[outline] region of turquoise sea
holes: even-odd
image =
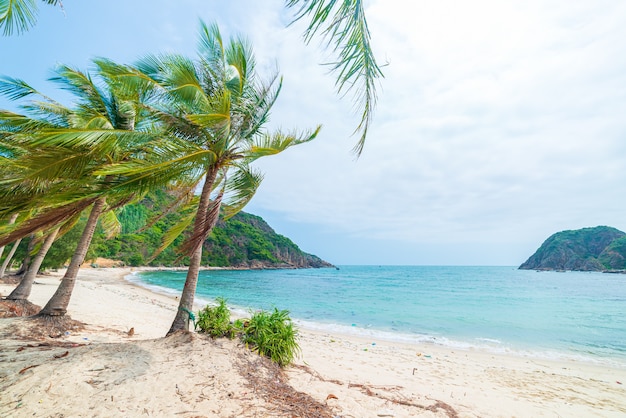
[[[224,297],[231,308],[244,314],[257,309],[288,309],[300,327],[359,335],[376,341],[423,342],[459,348],[474,348],[548,358],[570,358],[626,366],[626,275],[576,272],[542,272],[519,270],[514,267],[372,266],[339,266],[339,268],[287,270],[210,270],[201,272],[196,299],[208,303],[218,297]],[[130,279],[157,291],[179,294],[187,272],[169,271],[139,273]]]

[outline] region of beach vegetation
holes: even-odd
[[[226,299],[219,297],[216,298],[217,306],[207,306],[198,312],[197,318],[195,324],[196,329],[198,329],[202,332],[207,334],[214,338],[227,336],[234,339],[235,333],[235,329],[230,320],[230,311],[226,305]]]
[[[157,189],[178,190],[179,198],[172,208],[190,212],[168,231],[151,230],[148,239],[162,238],[157,253],[167,248],[191,225],[191,229],[178,248],[181,258],[188,257],[188,271],[178,310],[168,334],[187,329],[203,254],[203,244],[222,215],[225,220],[239,212],[255,194],[263,175],[250,166],[259,158],[277,154],[293,146],[315,139],[320,127],[304,132],[266,132],[265,127],[271,109],[281,89],[282,80],[276,73],[263,82],[256,74],[254,57],[247,41],[238,37],[224,43],[217,26],[201,23],[198,59],[194,60],[176,54],[148,55],[133,66],[120,65],[106,59],[96,59],[94,73],[83,72],[64,65],[58,66],[52,79],[74,95],[73,107],[67,107],[43,94],[21,80],[3,76],[0,85],[0,93],[12,100],[37,97],[21,108],[25,114],[0,111],[0,145],[4,167],[0,192],[5,207],[0,209],[0,218],[4,219],[17,213],[27,213],[22,221],[0,230],[0,246],[42,232],[42,240],[56,230],[65,232],[84,215],[86,220],[64,276],[57,290],[39,314],[45,316],[65,316],[80,266],[84,263],[98,225],[111,237],[121,231],[117,210]],[[361,2],[350,2],[335,10],[335,3],[289,1],[287,7],[301,6],[297,19],[314,15],[307,39],[322,28],[321,23],[335,12],[337,17],[326,32],[337,47],[345,52],[335,70],[340,73],[339,89],[355,85],[349,80],[375,76],[371,68],[361,71],[363,62],[374,63],[367,56],[362,60],[358,57],[369,49],[368,35]],[[365,139],[374,98],[371,77],[363,89],[365,108],[359,129]],[[249,247],[252,255],[271,261],[275,258],[271,251],[253,242]],[[350,10],[355,11],[353,20],[344,18]],[[356,43],[353,38],[360,33],[362,37]],[[129,263],[142,262],[136,256]],[[140,214],[134,219],[141,224]]]
[[[281,81],[277,74],[262,82],[256,73],[254,57],[247,41],[241,38],[234,38],[225,43],[217,26],[201,23],[198,57],[195,61],[175,54],[145,56],[133,69],[122,69],[115,77],[148,87],[152,93],[149,105],[164,134],[163,140],[146,146],[142,155],[101,170],[102,174],[120,180],[113,188],[132,186],[146,191],[154,187],[155,179],[175,185],[185,207],[194,210],[166,233],[160,249],[166,248],[191,225],[191,231],[179,248],[180,252],[189,257],[187,276],[180,299],[180,305],[168,334],[187,329],[202,259],[203,244],[217,223],[220,215],[227,219],[240,211],[254,195],[262,179],[262,174],[250,166],[261,157],[275,155],[293,146],[308,142],[316,137],[319,127],[311,131],[287,133],[277,131],[268,133],[265,127],[271,109],[280,91]]]
[[[298,332],[289,315],[289,311],[275,309],[271,311],[260,310],[252,313],[250,318],[240,318],[235,321],[230,320],[230,311],[226,304],[226,299],[218,297],[215,306],[207,306],[198,312],[195,323],[196,328],[214,338],[221,337],[235,338],[237,335],[247,347],[261,355],[267,357],[282,367],[290,365],[300,352],[298,341]]]
[[[153,125],[140,105],[142,91],[135,86],[129,86],[118,80],[113,80],[106,71],[116,65],[104,59],[93,60],[96,68],[94,73],[86,73],[64,65],[57,66],[53,80],[74,95],[73,107],[67,107],[36,90],[22,80],[6,77],[0,79],[0,93],[12,100],[31,99],[28,103],[20,106],[24,114],[7,111],[0,111],[1,139],[5,149],[11,150],[9,169],[4,175],[0,196],[7,205],[0,210],[0,216],[25,212],[24,219],[13,226],[0,231],[0,241],[5,244],[41,231],[46,236],[59,227],[59,236],[70,230],[84,214],[88,213],[66,272],[57,290],[39,314],[47,316],[65,316],[79,268],[85,260],[96,228],[99,224],[109,237],[119,232],[119,223],[113,210],[143,196],[146,190],[110,188],[114,177],[97,173],[102,167],[123,161],[144,151],[145,142],[154,139]],[[33,252],[29,249],[27,257]]]
[[[297,330],[289,316],[289,311],[275,309],[271,312],[263,310],[254,313],[243,329],[242,341],[252,349],[261,355],[269,358],[282,367],[289,365],[301,351],[297,340],[298,334]]]

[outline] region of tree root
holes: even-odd
[[[59,338],[69,331],[74,332],[84,329],[84,323],[74,320],[67,315],[59,316],[33,315],[35,316],[8,319],[12,321],[11,325],[4,329],[5,332],[9,333],[12,339],[16,339],[42,341]]]
[[[26,317],[37,314],[41,310],[40,306],[34,304],[27,300],[18,300],[0,299],[0,318],[22,317]]]

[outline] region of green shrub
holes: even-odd
[[[204,309],[199,312],[195,327],[208,334],[212,337],[219,337],[228,336],[233,339],[235,333],[230,323],[230,312],[226,305],[226,300],[220,297],[215,299],[219,305],[212,307],[207,305]]]
[[[230,312],[226,305],[226,300],[220,297],[216,299],[218,306],[207,306],[199,312],[195,324],[195,328],[214,337],[228,337],[232,339],[239,335],[245,344],[262,355],[268,357],[282,367],[291,363],[300,351],[297,341],[297,331],[290,319],[288,310],[279,311],[276,307],[273,312],[261,311],[254,313],[250,319],[238,319],[231,323],[230,318]]]
[[[290,319],[288,310],[279,311],[276,307],[272,313],[265,311],[261,311],[254,313],[243,330],[243,341],[257,351],[261,355],[268,357],[282,367],[291,363],[300,351],[300,348],[297,342],[297,331]]]

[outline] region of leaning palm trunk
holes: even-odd
[[[56,238],[61,227],[57,227],[51,232],[47,236],[37,254],[32,261],[27,272],[21,280],[18,286],[6,298],[10,300],[27,300],[31,292],[33,283],[44,259]]]
[[[211,169],[207,174],[202,191],[194,224],[193,237],[204,230],[204,238],[200,239],[190,258],[190,262],[178,309],[175,318],[167,335],[169,335],[177,331],[187,331],[190,315],[192,311],[201,263],[202,253],[202,245],[204,240],[215,224],[219,215],[219,206],[209,214],[210,200],[210,194],[217,175],[217,169]]]
[[[35,237],[32,233],[30,236],[29,234],[29,242],[27,248],[26,255],[23,260],[21,265],[17,272],[15,274],[16,276],[20,276],[24,274],[28,269],[28,267],[30,264],[32,257],[31,255],[34,249],[35,243],[36,242]]]
[[[16,213],[12,215],[11,216],[8,223],[9,225],[14,224],[18,216],[18,214]],[[5,246],[3,245],[4,246],[0,246],[0,258],[1,258],[4,251]],[[0,275],[1,278],[3,276],[1,275]]]
[[[1,267],[0,268],[0,279],[3,278],[7,268],[9,265],[18,247],[21,242],[21,238],[16,240],[12,248],[8,254]]]
[[[85,259],[90,244],[99,218],[103,211],[105,206],[105,197],[97,199],[93,206],[79,242],[69,265],[59,287],[38,315],[41,316],[62,316],[66,314],[78,272]]]

